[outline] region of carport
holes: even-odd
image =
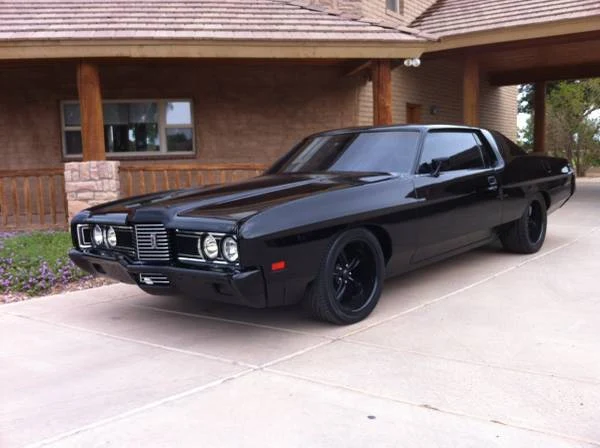
[[[525,84],[535,84],[534,152],[545,152],[544,132],[545,128],[545,82],[550,81],[591,78],[600,76],[600,7],[590,2],[578,2],[571,0],[559,3],[548,2],[544,7],[528,2],[509,1],[498,7],[488,0],[480,2],[480,7],[458,13],[452,2],[447,2],[416,21],[413,25],[428,32],[434,30],[441,38],[440,42],[432,44],[423,60],[464,58],[463,95],[463,119],[465,123],[476,126],[480,124],[480,84],[483,80],[493,87]],[[460,13],[460,23],[449,20]]]

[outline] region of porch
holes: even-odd
[[[64,228],[75,207],[88,206],[125,196],[143,194],[170,188],[183,188],[242,180],[257,175],[305,135],[325,129],[357,125],[361,109],[356,93],[372,78],[375,98],[381,98],[373,104],[369,118],[375,116],[378,123],[391,123],[390,60],[375,61],[368,70],[352,73],[364,61],[342,60],[114,60],[78,62],[69,60],[47,62],[39,61],[0,62],[0,83],[5,89],[0,98],[0,155],[5,160],[0,175],[0,230],[31,228]],[[114,177],[100,175],[84,163],[96,161],[108,164],[115,173]]]

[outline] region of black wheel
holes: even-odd
[[[535,253],[542,247],[545,239],[547,224],[547,220],[546,205],[543,197],[538,193],[530,202],[520,219],[510,223],[508,227],[501,235],[501,240],[505,249],[513,252],[526,254]]]
[[[338,324],[351,324],[361,321],[369,315],[376,305],[381,294],[384,276],[384,257],[378,241],[374,235],[365,229],[352,229],[338,236],[330,245],[321,263],[319,273],[305,299],[308,308],[316,318]]]

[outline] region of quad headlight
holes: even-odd
[[[104,238],[103,232],[100,226],[96,225],[93,230],[92,234],[94,245],[99,246],[103,244]]]
[[[219,247],[217,241],[213,235],[209,234],[204,237],[202,241],[202,251],[204,255],[207,259],[213,260],[217,258],[219,254]]]
[[[238,249],[237,241],[232,237],[228,236],[223,239],[221,244],[222,246],[222,252],[223,256],[227,261],[232,262],[237,261],[239,256]]]
[[[113,248],[117,246],[117,236],[115,231],[113,227],[111,225],[106,231],[105,239],[108,246],[112,248]]]

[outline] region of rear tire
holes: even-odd
[[[377,239],[373,234],[365,229],[359,228],[347,231],[338,236],[329,246],[324,257],[321,262],[318,275],[309,290],[305,299],[305,305],[314,317],[318,319],[340,325],[353,324],[366,318],[376,306],[382,291],[385,268],[384,255]]]
[[[545,239],[547,224],[547,212],[544,198],[540,194],[536,194],[530,201],[521,218],[509,224],[507,229],[501,233],[500,238],[504,248],[509,251],[524,254],[529,254],[537,252],[542,246]]]

